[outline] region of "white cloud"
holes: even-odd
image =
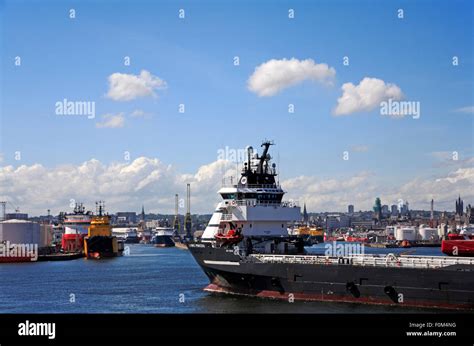
[[[212,213],[216,203],[221,200],[217,193],[221,185],[222,177],[235,174],[235,164],[223,160],[219,160],[199,167],[195,173],[183,173],[155,158],[140,157],[130,162],[105,164],[93,159],[78,165],[63,165],[50,168],[38,164],[0,167],[0,200],[7,200],[32,215],[45,214],[48,207],[54,213],[68,210],[71,199],[84,203],[88,208],[92,208],[96,200],[105,200],[108,211],[112,212],[129,210],[138,211],[143,203],[147,212],[173,213],[175,192],[184,198],[186,183],[191,183],[192,199],[191,204],[193,213]],[[312,176],[300,176],[281,181],[282,186],[288,193],[284,199],[295,199],[306,203],[309,211],[345,211],[348,204],[354,204],[357,210],[370,210],[377,196],[381,198],[384,204],[396,204],[399,199],[408,200],[412,208],[429,210],[429,203],[434,197],[436,210],[453,210],[453,201],[460,193],[466,204],[474,202],[474,167],[453,167],[448,174],[439,174],[434,177],[419,177],[398,185],[377,179],[375,175],[369,172],[324,179]]]
[[[102,121],[96,123],[96,127],[99,128],[120,128],[124,126],[125,120],[123,113],[118,113],[120,114],[107,114],[102,116]]]
[[[365,77],[357,86],[351,83],[344,83],[341,88],[343,92],[342,96],[338,99],[338,103],[336,107],[333,111],[334,115],[347,115],[355,112],[370,111],[376,108],[380,103],[389,99],[400,100],[403,98],[403,94],[400,88],[396,84],[386,83],[381,79]]]
[[[155,97],[156,95],[155,91],[161,89],[165,89],[167,86],[166,82],[158,77],[153,75],[149,71],[143,70],[138,75],[118,73],[114,73],[108,77],[109,85],[109,89],[107,95],[107,97],[117,101],[129,101],[141,97],[151,96]]]
[[[370,210],[376,197],[380,197],[383,204],[397,204],[398,199],[402,199],[410,203],[411,208],[428,210],[431,199],[435,199],[435,210],[454,210],[454,201],[460,194],[466,203],[474,203],[474,167],[458,168],[446,174],[435,177],[421,177],[412,179],[401,185],[395,185],[385,182],[376,182],[371,173],[363,172],[352,177],[343,177],[323,180],[315,177],[299,177],[283,181],[282,185],[290,197],[306,203],[310,211],[345,211],[348,204],[354,204],[357,210]]]
[[[15,168],[11,166],[0,167],[0,200],[7,200],[32,215],[46,214],[46,209],[50,208],[55,213],[62,211],[68,211],[71,199],[85,204],[89,208],[93,208],[95,200],[105,200],[107,211],[113,212],[127,210],[139,210],[143,203],[147,212],[173,213],[174,209],[174,194],[178,192],[183,199],[185,195],[186,183],[190,183],[192,192],[192,212],[207,213],[212,213],[216,203],[219,199],[217,192],[220,187],[223,175],[229,175],[235,172],[235,165],[226,161],[221,160],[202,166],[193,174],[187,174],[176,171],[171,165],[167,165],[157,159],[142,157],[129,162],[104,164],[94,158],[79,165],[62,165],[50,168],[37,164],[28,166],[24,165]]]
[[[355,145],[351,147],[351,150],[355,152],[361,152],[359,153],[366,152],[369,150],[369,147],[366,145]]]
[[[401,186],[397,191],[397,196],[409,201],[411,205],[414,205],[419,207],[429,208],[429,201],[434,197],[436,210],[454,210],[454,201],[457,196],[461,195],[466,204],[474,202],[474,191],[471,186],[474,186],[474,167],[459,168],[443,176],[440,176],[429,179],[419,178],[414,179]]]
[[[461,152],[453,151],[436,151],[429,154],[435,160],[434,167],[446,167],[450,166],[459,168],[470,167],[474,167],[474,157],[470,157],[465,154]]]
[[[281,182],[284,190],[288,192],[287,198],[299,200],[301,206],[304,201],[310,211],[331,211],[346,210],[348,204],[357,202],[358,208],[364,206],[370,206],[374,199],[377,189],[369,172],[363,172],[351,177],[346,177],[323,179],[312,176],[302,176],[285,180]]]
[[[260,96],[272,96],[284,89],[302,82],[305,80],[310,80],[320,82],[326,84],[332,84],[336,73],[335,69],[323,63],[317,64],[313,59],[299,60],[293,57],[292,59],[270,60],[256,67],[254,72],[249,78],[247,82],[248,89]]]
[[[148,113],[140,109],[136,109],[131,113],[129,114],[133,117],[138,118],[149,118],[151,117],[151,113]]]
[[[456,109],[455,112],[462,113],[470,114],[474,114],[474,106],[466,106],[468,107],[464,107]]]

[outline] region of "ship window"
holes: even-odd
[[[252,224],[250,224],[250,228],[252,228]]]
[[[235,199],[235,194],[222,194],[223,199]]]

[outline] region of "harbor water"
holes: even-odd
[[[130,253],[126,256],[105,260],[90,260],[82,259],[59,262],[49,262],[0,264],[0,276],[2,280],[0,287],[0,313],[361,313],[400,312],[429,312],[434,310],[384,306],[371,306],[359,304],[319,302],[293,302],[245,297],[214,295],[201,290],[208,284],[208,280],[188,251],[175,248],[156,248],[151,245],[127,244]],[[442,255],[438,248],[383,249],[374,248],[365,248],[365,253],[393,253],[408,252],[415,255]],[[313,253],[324,253],[324,243],[306,249]]]

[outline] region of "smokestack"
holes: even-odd
[[[430,219],[433,220],[434,218],[434,201],[432,198],[431,203],[431,210],[430,208],[431,212],[430,215]]]

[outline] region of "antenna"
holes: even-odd
[[[278,168],[279,170],[281,169],[280,166],[281,168],[280,161],[280,153],[278,149],[277,156]],[[277,185],[280,185],[279,178],[281,174],[281,172],[280,170],[279,173],[277,176]]]
[[[96,203],[96,212],[98,215],[99,216],[103,216],[105,208],[105,202],[103,201],[99,201],[97,202]]]

